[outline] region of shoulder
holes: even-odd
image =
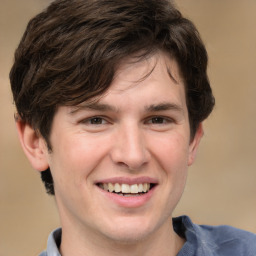
[[[47,252],[45,251],[43,252],[42,252],[38,255],[41,256],[47,256]]]
[[[46,251],[41,252],[39,255],[40,256],[52,256],[52,255],[56,256],[60,256],[59,247],[61,242],[61,238],[62,232],[61,228],[58,228],[51,233],[48,238],[47,247]]]
[[[184,217],[188,219],[186,221],[192,223],[188,227],[192,228],[191,232],[195,232],[195,233],[199,247],[203,250],[208,250],[215,253],[215,255],[224,256],[228,255],[239,256],[256,256],[256,234],[251,233],[247,231],[242,230],[229,226],[224,225],[220,226],[215,226],[201,225],[193,224],[189,218]]]

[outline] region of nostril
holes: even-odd
[[[116,138],[114,145],[110,153],[112,161],[114,162],[120,166],[124,166],[130,170],[131,171],[135,171],[141,168],[141,166],[148,162],[150,158],[150,155],[146,148],[140,135],[139,134],[140,131],[136,131],[134,130],[138,128],[135,128],[128,126],[130,127],[129,131],[126,126],[125,132],[126,130],[125,135],[123,131],[122,134]]]

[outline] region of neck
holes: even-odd
[[[175,256],[179,251],[183,245],[185,241],[176,234],[173,229],[171,219],[169,219],[168,223],[165,223],[162,227],[150,234],[146,237],[140,240],[134,241],[117,241],[112,239],[108,237],[93,233],[87,230],[85,231],[71,232],[73,231],[64,226],[62,228],[62,240],[60,250],[62,256],[69,256],[73,255],[82,256],[86,255],[87,256],[126,256],[130,255],[135,256]]]

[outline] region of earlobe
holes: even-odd
[[[19,139],[24,152],[26,155],[29,161],[34,169],[40,171],[44,171],[49,167],[47,155],[48,153],[47,147],[45,142],[41,135],[40,135],[28,124],[20,120],[16,120],[16,126],[18,133]]]
[[[204,134],[203,127],[202,123],[200,123],[195,135],[193,141],[191,141],[189,148],[188,165],[189,166],[193,164],[195,160],[198,149],[200,142],[200,141]]]

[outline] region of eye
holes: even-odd
[[[145,122],[148,124],[168,124],[173,122],[174,121],[170,118],[159,116],[155,116],[153,117],[152,117]]]
[[[83,119],[79,121],[80,126],[81,124],[81,129],[83,129],[85,131],[93,133],[102,132],[108,129],[112,123],[109,118],[105,117],[98,116],[94,116],[92,117],[88,117]]]
[[[152,124],[161,124],[166,123],[166,120],[162,117],[153,117],[151,120]]]
[[[91,125],[103,125],[109,123],[102,117],[94,116],[96,117],[93,117],[87,118],[81,121],[82,124]]]
[[[100,117],[94,117],[90,119],[87,121],[91,124],[97,124],[95,125],[103,124],[104,123],[104,119]]]

